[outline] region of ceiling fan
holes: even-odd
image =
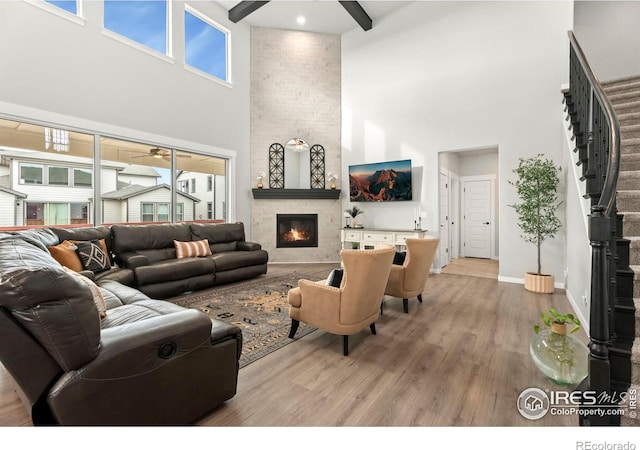
[[[156,147],[150,149],[148,154],[143,154],[138,156],[134,156],[131,158],[138,158],[151,157],[159,159],[163,159],[169,162],[171,158],[170,151]],[[177,157],[180,158],[191,158],[191,156],[189,155],[178,154]]]

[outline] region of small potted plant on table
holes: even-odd
[[[351,228],[355,228],[358,227],[357,220],[356,222],[356,217],[364,213],[361,209],[356,206],[351,207],[353,208],[347,209],[344,211],[349,214],[351,217]]]
[[[585,344],[572,335],[582,327],[580,321],[571,314],[560,314],[554,308],[543,312],[541,316],[543,323],[547,328],[543,329],[538,325],[534,326],[535,335],[532,339],[530,345],[530,354],[537,367],[557,384],[568,385],[578,384],[587,376],[588,360],[588,350]],[[567,328],[570,323],[574,327],[568,335]]]

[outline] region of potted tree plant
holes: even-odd
[[[543,158],[542,153],[535,157],[529,158],[520,158],[518,167],[514,171],[518,177],[515,182],[509,181],[510,184],[516,187],[516,192],[522,203],[508,205],[514,208],[518,216],[518,225],[523,232],[522,237],[526,242],[534,243],[537,249],[537,272],[525,272],[525,289],[533,292],[550,293],[554,292],[554,279],[553,275],[542,273],[541,262],[541,246],[546,239],[553,238],[562,224],[556,215],[556,211],[561,202],[558,201],[557,189],[560,169],[551,160]]]

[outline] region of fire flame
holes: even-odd
[[[295,228],[291,228],[288,233],[287,233],[283,236],[284,240],[289,241],[302,241],[310,239],[305,231],[300,231]]]

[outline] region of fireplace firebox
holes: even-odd
[[[276,237],[277,248],[318,247],[318,214],[277,214]]]

